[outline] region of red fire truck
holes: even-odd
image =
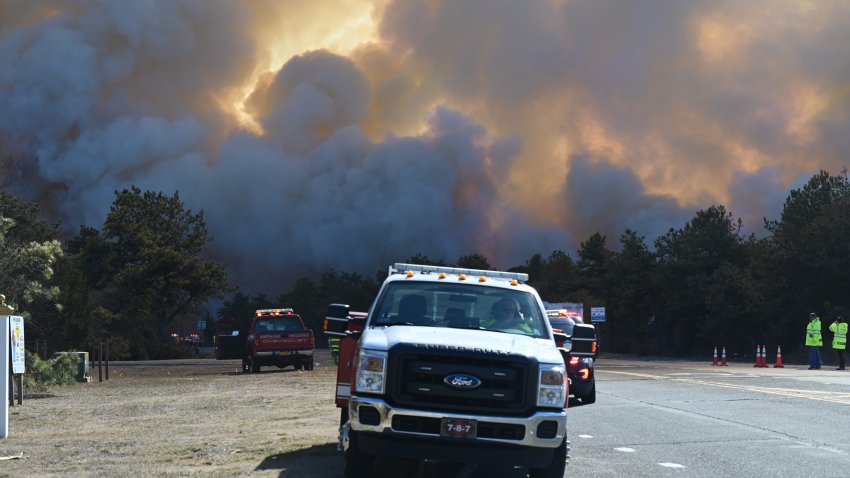
[[[215,339],[215,359],[242,359],[242,371],[259,372],[262,366],[275,366],[282,368],[291,365],[296,369],[313,370],[315,343],[313,332],[307,328],[299,315],[295,314],[292,308],[257,309],[249,328],[242,331],[234,320],[222,319],[217,323]]]

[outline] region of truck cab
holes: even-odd
[[[509,465],[528,467],[531,477],[563,477],[568,454],[567,423],[568,381],[564,360],[555,343],[567,337],[553,333],[537,291],[526,284],[527,274],[397,263],[389,268],[389,274],[368,312],[353,312],[344,304],[331,304],[325,323],[326,334],[341,337],[336,399],[341,411],[340,444],[344,452],[347,477],[369,476],[375,456]]]

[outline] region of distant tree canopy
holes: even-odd
[[[59,305],[58,301],[59,289],[53,285],[54,268],[62,253],[56,227],[38,219],[39,209],[36,205],[25,203],[6,193],[0,191],[0,292],[6,296],[6,303],[14,308],[24,316],[29,326],[38,326],[37,322],[32,324],[33,312],[47,310],[53,314]]]
[[[172,196],[134,189],[118,191],[101,231],[83,226],[68,245],[68,267],[65,280],[87,299],[77,301],[75,322],[89,322],[83,329],[95,334],[103,332],[125,336],[129,356],[144,358],[168,355],[167,345],[162,344],[178,323],[195,314],[198,308],[212,298],[221,297],[229,290],[224,265],[202,257],[209,239],[202,211],[196,214],[186,210],[177,193]]]
[[[692,219],[650,242],[633,230],[625,230],[613,246],[603,234],[592,233],[573,254],[558,249],[545,256],[537,253],[511,271],[529,273],[529,282],[547,302],[583,302],[587,316],[590,306],[606,306],[606,322],[600,327],[603,351],[703,358],[713,346],[726,346],[731,354],[752,355],[756,344],[782,345],[785,355],[801,349],[807,313],[817,311],[828,325],[836,315],[850,315],[850,187],[846,170],[835,176],[821,170],[801,188],[791,191],[777,220],[765,220],[766,238],[742,237],[742,222],[720,204],[696,212]],[[86,342],[103,333],[112,333],[115,350],[122,356],[140,358],[173,356],[167,334],[177,325],[194,318],[208,301],[231,292],[222,264],[203,258],[209,239],[202,213],[186,211],[177,193],[171,196],[134,189],[119,191],[101,230],[83,225],[61,252],[56,227],[37,219],[38,208],[0,192],[0,270],[14,274],[0,274],[0,289],[14,305],[29,312],[33,335],[49,337],[56,346],[85,348]],[[319,336],[328,303],[348,303],[353,310],[367,311],[387,273],[385,268],[369,276],[329,269],[317,277],[292,278],[294,286],[272,298],[238,292],[225,299],[216,317],[233,319],[247,327],[256,308],[293,307]],[[494,268],[485,256],[472,252],[451,262],[416,254],[402,262],[484,269]],[[826,331],[825,344],[832,338]]]

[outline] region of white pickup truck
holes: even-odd
[[[350,311],[348,305],[336,304],[329,305],[325,333],[341,337],[336,402],[341,411],[340,441],[345,457],[347,477],[370,476],[374,458],[380,456],[441,461],[498,464],[527,467],[531,477],[563,478],[568,456],[567,423],[568,380],[563,357],[556,344],[567,336],[552,333],[542,301],[535,290],[526,284],[527,274],[397,263],[389,268],[389,274],[367,313]]]

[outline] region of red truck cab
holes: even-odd
[[[282,368],[291,365],[297,370],[313,370],[314,364],[313,359],[315,347],[313,331],[306,327],[302,319],[290,308],[279,308],[277,309],[260,309],[256,310],[249,329],[244,331],[239,329],[235,322],[226,320],[218,321],[215,341],[215,357],[220,360],[242,358],[242,371],[259,372],[262,366],[275,366]]]

